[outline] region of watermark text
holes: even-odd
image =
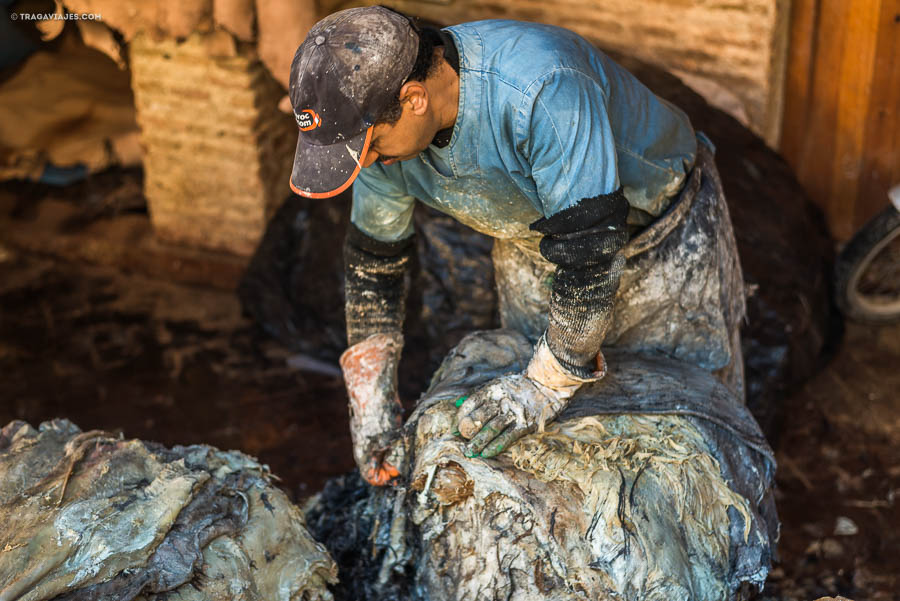
[[[9,18],[14,21],[85,21],[102,21],[102,15],[98,13],[35,13],[13,12],[9,14]]]

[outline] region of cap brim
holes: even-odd
[[[290,182],[291,189],[301,196],[313,198],[326,198],[334,196],[346,190],[358,175],[370,143],[373,126],[349,139],[339,143],[325,146],[306,143],[303,134],[299,135]]]

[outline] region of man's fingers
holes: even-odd
[[[460,417],[464,416],[472,411],[482,404],[484,400],[484,395],[478,393],[481,391],[476,391],[474,394],[463,396],[456,400],[455,405],[458,408],[457,413]]]
[[[471,400],[477,396],[480,401],[482,395],[474,395],[462,405],[458,414],[462,416],[459,421],[459,431],[462,436],[468,439],[472,438],[480,432],[484,425],[497,415],[499,411],[499,401],[492,398],[480,403],[471,410],[466,412],[466,406]]]
[[[533,429],[529,427],[514,428],[510,427],[503,432],[489,443],[481,452],[482,457],[487,458],[493,457],[502,452],[521,437],[529,433]]]
[[[471,440],[465,447],[465,455],[471,457],[477,455],[508,426],[515,421],[514,417],[510,415],[497,415],[486,424]]]
[[[475,393],[471,395],[464,395],[455,401],[455,405],[458,409],[453,419],[452,426],[453,434],[457,436],[461,436],[460,429],[460,422],[467,414],[477,408],[483,401],[483,397]]]
[[[399,476],[399,471],[395,466],[386,461],[374,461],[367,466],[366,472],[363,475],[364,479],[370,484],[374,486],[386,486]]]

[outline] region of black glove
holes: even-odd
[[[374,334],[387,333],[401,333],[405,310],[405,303],[407,292],[406,273],[414,247],[414,236],[395,242],[382,242],[367,235],[351,223],[348,229],[344,247],[345,277],[345,313],[348,343],[352,346]]]
[[[562,366],[574,375],[588,379],[596,369],[596,358],[612,319],[612,308],[624,265],[624,259],[620,252],[627,241],[626,223],[629,206],[621,188],[612,193],[583,199],[576,205],[547,218],[543,218],[531,224],[530,229],[545,234],[540,243],[541,255],[557,266],[551,292],[549,325],[546,336],[549,347]]]

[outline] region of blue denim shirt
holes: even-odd
[[[548,217],[587,198],[612,192],[621,185],[631,206],[658,216],[680,187],[696,156],[696,139],[688,118],[681,110],[652,93],[632,75],[578,35],[562,28],[525,22],[494,20],[463,24],[446,28],[456,43],[460,61],[458,114],[449,144],[443,148],[431,145],[415,158],[385,166],[379,163],[362,170],[353,187],[352,221],[360,230],[381,241],[395,241],[413,234],[412,215],[415,198],[484,234],[499,238],[533,237],[528,225],[542,217]]]

